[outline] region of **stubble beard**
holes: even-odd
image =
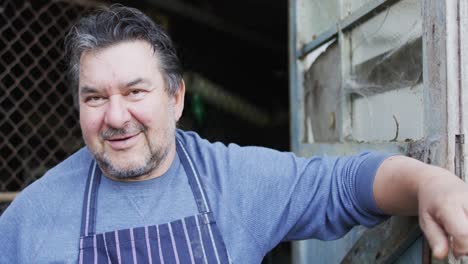
[[[155,139],[155,135],[148,135],[148,129],[141,124],[137,124],[131,125],[131,127],[138,129],[144,136],[147,143],[145,147],[145,153],[141,153],[143,160],[140,164],[125,164],[124,166],[120,166],[111,160],[106,152],[93,153],[94,156],[99,166],[104,173],[106,175],[112,178],[122,180],[129,180],[136,179],[140,177],[148,175],[157,170],[166,159],[174,142],[175,136],[175,123],[165,129],[161,129],[159,137]],[[127,128],[122,129],[109,129],[103,132],[104,139],[107,134],[117,135],[121,133],[124,134],[129,132]],[[153,136],[153,140],[151,140],[150,136]]]

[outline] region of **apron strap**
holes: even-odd
[[[189,184],[191,188],[200,214],[205,214],[210,212],[210,208],[206,193],[203,187],[198,173],[191,159],[182,142],[177,138],[176,141],[177,152],[184,168],[188,178]]]
[[[82,237],[90,235],[94,235],[95,231],[96,212],[98,189],[101,177],[101,171],[97,165],[96,161],[93,159],[90,165],[87,179],[85,195],[84,196],[82,213],[81,226],[81,231],[80,233]]]
[[[81,235],[82,237],[96,234],[95,233],[95,229],[98,191],[102,172],[94,159],[93,160],[90,165],[87,180],[83,204],[81,226]],[[203,187],[198,173],[182,142],[176,138],[176,150],[182,164],[187,175],[189,184],[191,188],[192,192],[200,214],[206,214],[210,212],[210,208],[205,191]]]

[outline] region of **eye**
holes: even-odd
[[[93,96],[88,96],[84,98],[85,103],[86,103],[91,106],[98,106],[104,103],[106,99],[106,98],[102,96],[92,95]]]
[[[90,96],[85,98],[85,102],[99,101],[104,99],[103,97],[99,96]]]
[[[133,89],[128,92],[127,96],[132,99],[142,99],[146,93],[146,91],[142,89]]]

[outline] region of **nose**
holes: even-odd
[[[120,95],[113,95],[109,97],[109,102],[108,102],[104,121],[109,127],[116,128],[120,128],[124,127],[126,123],[130,121],[131,115],[126,105],[126,101],[122,99]]]

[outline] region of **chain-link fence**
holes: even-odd
[[[0,181],[0,194],[4,198],[0,200],[0,213],[6,208],[11,192],[17,192],[44,174],[44,172],[75,151],[82,145],[82,141],[76,111],[73,106],[71,92],[64,75],[66,66],[63,60],[63,39],[68,29],[77,17],[88,10],[91,6],[68,1],[14,0],[3,0],[0,4],[0,117],[0,150],[1,154]]]

